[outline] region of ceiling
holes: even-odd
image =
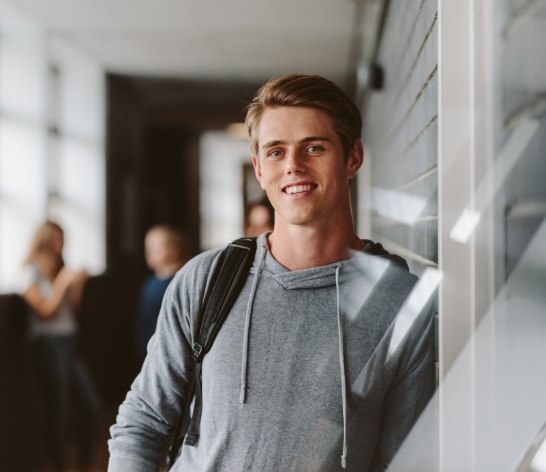
[[[249,82],[263,81],[273,76],[293,72],[321,74],[343,86],[354,79],[358,63],[373,54],[380,9],[384,0],[28,0],[11,0],[11,3],[41,23],[52,36],[60,36],[75,42],[99,61],[109,73],[200,80],[244,81]]]

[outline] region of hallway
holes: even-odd
[[[546,44],[546,0],[364,0],[360,1],[302,0],[180,1],[0,0],[0,380],[0,472],[53,472],[39,469],[41,414],[28,353],[28,314],[17,298],[21,291],[20,273],[36,227],[48,218],[61,224],[67,237],[62,262],[75,271],[86,270],[89,275],[78,320],[81,352],[105,401],[95,472],[106,472],[108,427],[138,370],[134,348],[134,328],[141,284],[151,272],[145,260],[144,237],[155,224],[173,225],[189,234],[192,255],[226,244],[243,234],[247,210],[265,194],[255,178],[248,135],[243,123],[246,105],[266,79],[288,73],[320,74],[338,85],[358,107],[363,120],[364,164],[349,188],[355,232],[362,238],[380,242],[387,251],[402,256],[420,281],[415,303],[431,303],[435,316],[436,396],[399,457],[402,468],[418,458],[421,445],[439,452],[438,464],[432,472],[514,472],[523,462],[546,421],[546,381],[539,360],[546,357],[545,241],[546,201],[546,64],[540,44]]]

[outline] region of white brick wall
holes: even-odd
[[[367,158],[363,171],[371,173],[371,201],[361,202],[359,207],[371,212],[371,228],[361,228],[364,232],[407,259],[414,273],[421,274],[425,266],[437,266],[437,69],[437,0],[421,0],[390,4],[379,45],[377,61],[384,69],[384,90],[369,93],[364,108],[364,142]],[[377,200],[387,190],[394,199],[393,211],[386,215],[381,210],[382,202]],[[421,210],[408,221],[407,204],[415,196],[422,199]]]

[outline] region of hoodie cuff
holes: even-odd
[[[140,458],[128,457],[110,457],[107,472],[159,472],[159,464],[155,464],[147,461]]]

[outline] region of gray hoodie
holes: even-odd
[[[425,307],[408,318],[407,299],[417,279],[395,261],[359,251],[346,261],[309,269],[290,271],[276,261],[268,251],[266,239],[263,234],[259,239],[255,259],[246,283],[202,365],[203,405],[199,439],[195,447],[184,446],[171,471],[339,471],[381,470],[386,467],[432,394],[434,388],[433,331],[431,315]],[[120,408],[116,423],[111,429],[109,472],[157,471],[168,450],[193,374],[191,347],[202,298],[220,250],[212,250],[195,257],[176,275],[165,296],[155,335],[149,343],[147,360]],[[401,310],[404,317],[404,336],[391,337]],[[368,251],[386,256],[380,245],[368,244]]]

